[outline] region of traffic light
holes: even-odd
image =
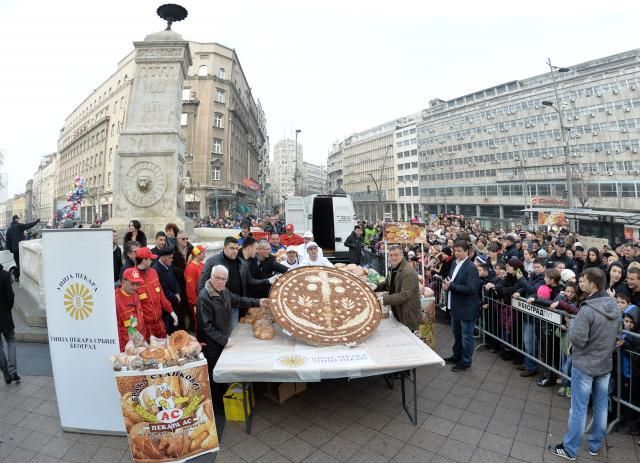
[[[562,199],[568,199],[568,191],[566,190],[564,190],[562,194]]]

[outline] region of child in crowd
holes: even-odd
[[[619,337],[615,344],[621,357],[622,399],[631,403],[637,405],[640,400],[637,384],[640,379],[640,337],[637,337],[630,333],[640,334],[640,308],[634,306],[623,312],[624,331]],[[622,407],[621,423],[617,427],[618,432],[625,434],[635,434],[638,430],[638,413],[628,407]]]
[[[561,371],[570,378],[572,365],[570,350],[571,345],[569,340],[568,331],[570,320],[568,316],[563,316],[563,322],[560,327],[556,329],[556,336],[560,338],[559,347],[560,345],[560,359]],[[564,311],[570,314],[576,314],[579,310],[577,304],[577,286],[575,282],[567,282],[563,291],[558,295],[556,299],[550,306],[550,308]],[[571,394],[570,380],[562,377],[561,385],[558,390],[558,394],[570,398]]]

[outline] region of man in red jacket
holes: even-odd
[[[197,288],[201,273],[204,266],[203,262],[206,256],[206,245],[196,245],[191,252],[191,259],[187,265],[184,272],[186,288],[187,299],[191,315],[191,318],[194,322],[193,326],[189,326],[191,330],[196,331],[196,320],[195,311],[198,293],[197,292]]]
[[[139,285],[144,282],[136,268],[129,268],[123,272],[121,287],[115,289],[115,296],[118,332],[120,351],[123,352],[129,339],[129,335],[128,331],[133,321],[131,317],[135,317],[137,323],[135,327],[144,337],[145,329],[144,318],[140,301],[136,292]]]
[[[288,224],[285,228],[286,233],[280,237],[280,241],[285,247],[292,246],[298,246],[304,244],[304,240],[301,236],[294,233],[294,228],[293,224]]]
[[[143,282],[140,283],[136,291],[140,301],[144,320],[145,329],[142,333],[147,340],[152,335],[158,338],[166,338],[166,331],[162,317],[162,311],[169,313],[174,321],[174,326],[178,326],[178,320],[177,316],[174,312],[170,302],[166,297],[160,283],[157,272],[151,267],[152,261],[157,258],[148,247],[141,247],[136,252],[136,267]]]

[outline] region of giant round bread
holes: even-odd
[[[373,291],[361,280],[350,273],[339,269],[315,266],[309,266],[290,270],[277,280],[270,290],[269,298],[273,318],[285,332],[306,343],[317,346],[326,346],[357,343],[367,338],[377,329],[381,318],[381,307]]]

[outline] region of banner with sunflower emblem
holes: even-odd
[[[145,371],[121,371],[115,373],[122,413],[133,459],[137,463],[160,461],[165,462],[182,462],[206,453],[211,453],[219,450],[219,442],[216,428],[207,369],[207,360],[199,360],[185,365]]]
[[[113,265],[113,235],[111,229],[63,229],[59,230],[43,230],[42,247],[42,262],[35,260],[41,256],[31,253],[24,253],[23,265],[25,276],[40,283],[44,289],[49,347],[61,424],[64,430],[98,433],[122,433],[124,429],[118,407],[118,394],[113,382],[113,374],[109,362],[104,360],[120,352],[116,320]],[[101,413],[88,413],[96,407],[96,403],[100,404]]]

